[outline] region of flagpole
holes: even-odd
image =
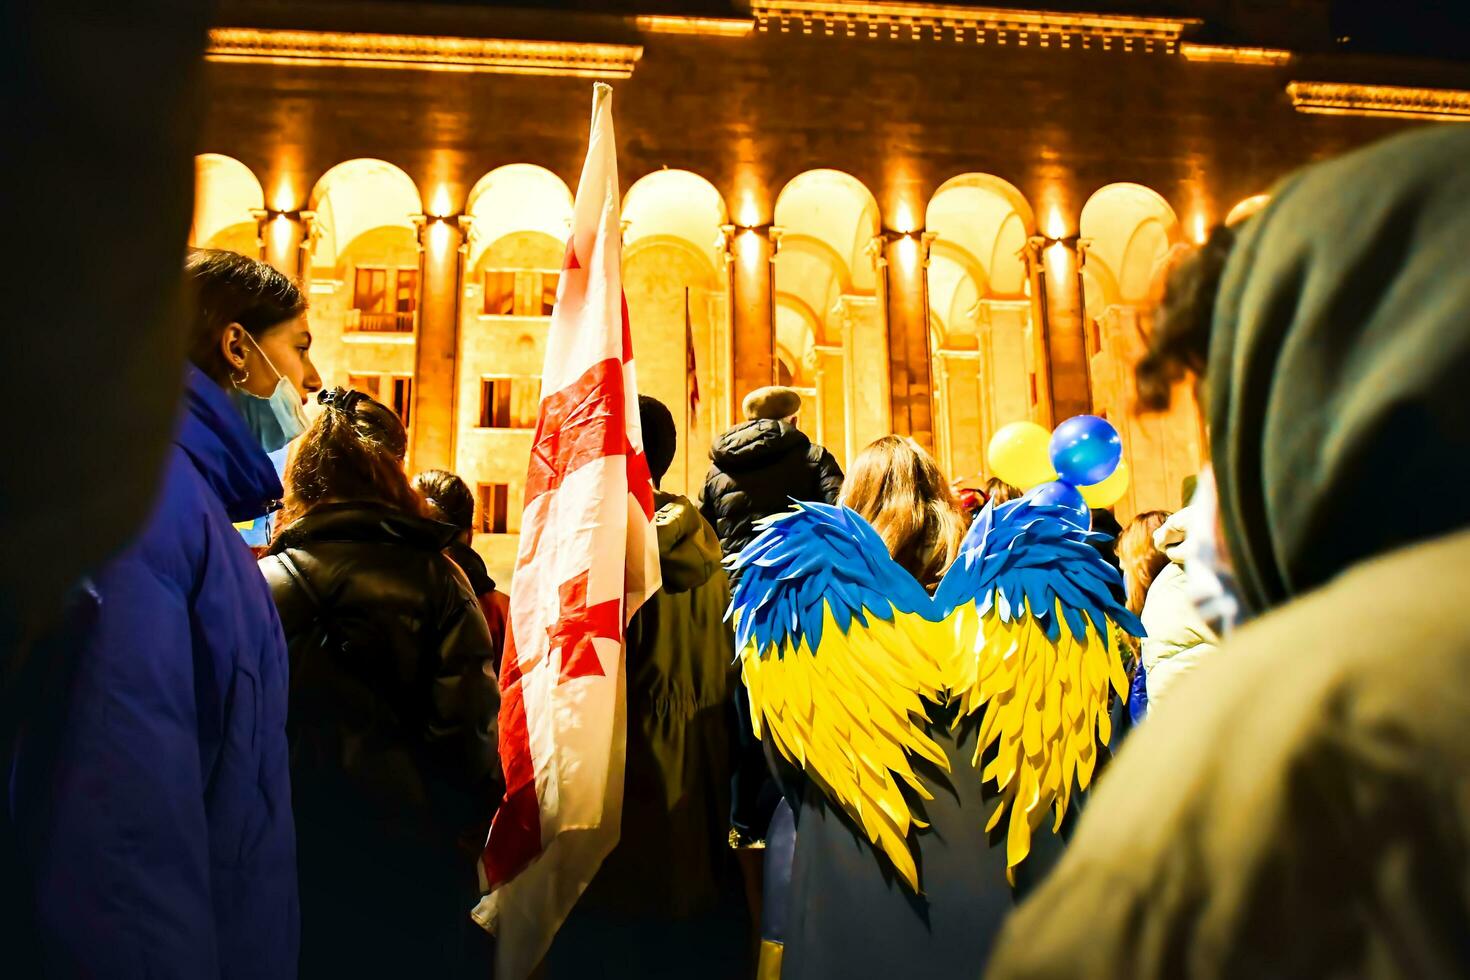
[[[685,424],[684,454],[685,470],[685,495],[693,494],[689,452],[693,434],[692,425],[692,399],[688,366],[691,362],[692,333],[690,323],[689,288],[686,284],[684,289],[686,360],[684,404]]]

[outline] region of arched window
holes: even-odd
[[[1169,413],[1144,415],[1137,411],[1134,366],[1145,351],[1166,264],[1172,250],[1182,248],[1180,226],[1172,209],[1157,192],[1137,184],[1119,183],[1104,187],[1090,197],[1080,215],[1080,234],[1085,253],[1083,273],[1090,372],[1094,410],[1114,423],[1123,437],[1124,457],[1132,470],[1131,487],[1114,509],[1121,522],[1143,509],[1178,509],[1183,479],[1198,472],[1201,463],[1202,426],[1191,386],[1180,384]]]
[[[413,425],[414,341],[420,290],[418,237],[413,218],[423,211],[419,190],[400,168],[379,159],[356,159],[335,166],[319,179],[309,198],[313,215],[309,240],[310,321],[313,333],[313,357],[327,385],[349,385],[364,390],[396,411],[408,427]]]
[[[1032,207],[1014,186],[993,175],[970,173],[946,181],[929,201],[925,227],[932,235],[928,271],[931,349],[936,395],[936,432],[942,466],[955,479],[985,474],[985,447],[996,428],[1021,420],[1045,421],[1044,390],[1045,352],[1036,329],[1029,267],[1024,250],[1036,229]]]
[[[871,193],[858,179],[837,170],[812,170],[794,177],[781,191],[774,208],[775,230],[779,236],[775,264],[775,328],[777,349],[787,351],[794,387],[804,390],[816,405],[803,408],[802,425],[843,464],[866,444],[891,430],[885,314],[878,296],[875,258],[881,245],[879,209]]]
[[[684,170],[661,170],[641,178],[629,190],[623,202],[623,284],[629,308],[639,389],[669,406],[679,436],[676,454],[662,485],[696,497],[706,476],[711,439],[731,424],[729,293],[721,227],[728,222],[726,206],[719,192],[703,177]]]

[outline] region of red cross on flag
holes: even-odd
[[[497,935],[497,978],[523,980],[537,966],[562,922],[619,838],[624,776],[625,726],[624,630],[632,614],[661,584],[652,485],[642,446],[628,312],[621,285],[620,198],[609,85],[596,84],[589,147],[576,194],[572,231],[548,335],[537,428],[528,470],[521,532],[501,674],[500,754],[508,788],[481,858],[482,884],[488,893],[473,912],[478,922]]]

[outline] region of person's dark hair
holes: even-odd
[[[230,323],[238,323],[257,341],[276,327],[301,315],[307,307],[305,295],[289,278],[265,262],[230,251],[214,249],[191,249],[185,261],[185,279],[192,292],[194,315],[188,346],[189,359],[210,378],[223,386],[229,382],[230,368],[219,349],[221,334]]]
[[[1218,225],[1199,249],[1176,265],[1167,277],[1163,299],[1156,312],[1148,351],[1135,367],[1139,406],[1145,410],[1162,411],[1169,407],[1173,386],[1188,375],[1203,376],[1207,360],[1214,307],[1224,269],[1236,239],[1235,231],[1224,225]]]
[[[677,443],[677,432],[671,412],[662,402],[650,396],[639,395],[639,409],[644,451],[655,485],[659,484],[672,463]]]
[[[986,498],[986,502],[997,506],[1022,497],[1022,490],[996,477],[992,477],[986,481],[983,488]]]
[[[422,516],[425,510],[402,468],[408,444],[405,429],[395,412],[360,391],[336,388],[320,392],[317,401],[326,408],[300,440],[285,474],[285,501],[276,526],[281,531],[319,505],[330,502],[365,501],[377,502],[413,516]]]
[[[474,522],[474,497],[468,486],[457,474],[441,469],[431,469],[419,473],[412,479],[412,487],[423,500],[428,516],[464,530],[472,530]]]

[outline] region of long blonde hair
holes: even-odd
[[[957,555],[967,526],[957,499],[933,457],[912,439],[891,435],[872,442],[855,458],[844,482],[840,503],[863,516],[881,536],[894,560],[912,574],[926,589],[933,590]]]

